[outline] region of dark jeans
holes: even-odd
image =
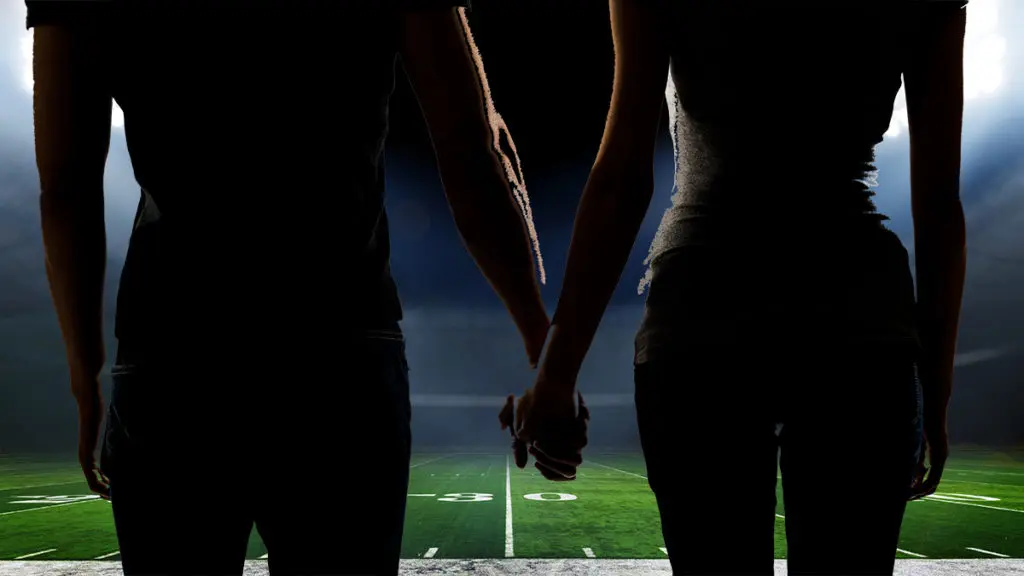
[[[795,258],[786,263],[783,250],[755,261],[741,253],[695,248],[679,253],[651,286],[644,324],[638,337],[638,359],[635,372],[637,418],[650,484],[659,508],[666,546],[675,574],[773,574],[775,522],[785,521],[788,574],[891,575],[907,498],[921,440],[919,393],[915,367],[916,347],[904,340],[857,336],[892,319],[912,317],[913,296],[906,256],[897,242],[882,238],[877,247],[819,260],[816,267],[804,266]],[[776,517],[776,481],[781,465],[785,520]]]
[[[270,572],[276,575],[321,574],[398,574],[408,484],[410,453],[410,406],[405,348],[400,333],[379,333],[339,347],[329,363],[295,365],[280,371],[268,369],[230,375],[204,369],[186,379],[170,370],[120,365],[116,368],[100,465],[111,481],[111,500],[124,573],[128,576],[146,574],[241,574],[253,523],[267,547]]]
[[[636,366],[636,403],[639,428],[650,484],[660,511],[664,539],[675,574],[773,574],[776,480],[780,447],[789,574],[891,574],[919,439],[915,423],[914,364],[880,354],[878,359],[832,365],[830,370],[805,375],[817,388],[807,401],[787,411],[768,398],[764,390],[749,390],[730,376],[743,371],[690,356],[673,361],[647,363]],[[782,372],[763,371],[761,379],[744,384],[751,387],[772,385],[765,379],[801,378],[791,365]],[[783,421],[779,438],[775,436],[775,420]]]

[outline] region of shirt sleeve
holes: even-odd
[[[928,6],[937,7],[941,6],[950,9],[964,9],[968,4],[970,0],[916,0],[916,4],[924,6]]]
[[[27,10],[26,27],[31,28],[42,25],[57,24],[70,24],[93,23],[100,21],[110,8],[113,0],[25,0]]]
[[[399,9],[410,11],[424,10],[445,9],[463,7],[471,11],[471,0],[396,0],[395,3]]]

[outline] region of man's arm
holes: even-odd
[[[572,394],[576,377],[623,270],[651,200],[654,186],[653,163],[657,129],[664,98],[669,51],[662,37],[657,10],[652,3],[638,0],[610,0],[611,21],[615,52],[615,67],[613,93],[602,142],[579,205],[568,255],[566,274],[554,318],[547,351],[537,386],[557,386],[561,393]]]
[[[63,334],[71,375],[72,391],[77,399],[94,398],[99,394],[98,378],[105,359],[103,340],[102,307],[106,252],[103,193],[103,176],[109,144],[112,101],[107,85],[102,52],[102,35],[95,29],[70,23],[38,25],[34,31],[34,112],[36,155],[41,187],[40,205],[47,274],[58,319]]]
[[[404,12],[402,18],[402,60],[422,108],[433,142],[446,195],[458,229],[468,250],[511,314],[526,343],[532,366],[538,359],[550,324],[539,291],[527,224],[514,196],[494,143],[496,128],[489,119],[490,103],[484,92],[485,80],[471,49],[468,30],[460,12],[450,7]]]
[[[923,355],[920,366],[926,406],[930,406],[928,417],[945,419],[951,393],[953,366],[966,267],[965,226],[963,210],[959,195],[963,101],[963,52],[966,12],[957,6],[922,5],[911,34],[909,60],[904,74],[910,133],[912,209],[914,224],[918,314]]]

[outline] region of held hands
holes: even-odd
[[[502,429],[511,428],[516,466],[523,470],[528,462],[528,455],[532,454],[536,460],[535,466],[545,478],[554,481],[569,481],[575,479],[578,466],[582,463],[582,450],[587,444],[587,432],[590,414],[581,394],[573,391],[573,386],[553,386],[541,377],[533,387],[527,389],[516,405],[514,394],[509,396],[499,416]]]

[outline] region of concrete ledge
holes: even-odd
[[[550,560],[528,559],[432,560],[402,560],[401,574],[416,575],[462,575],[469,574],[485,576],[530,574],[535,575],[596,576],[629,575],[672,576],[668,560]],[[899,576],[1024,576],[1024,559],[960,559],[954,560],[897,560],[894,575]],[[0,576],[122,576],[120,561],[0,561]],[[266,561],[248,560],[243,573],[247,576],[269,576]],[[775,576],[786,575],[785,560],[775,560]]]

